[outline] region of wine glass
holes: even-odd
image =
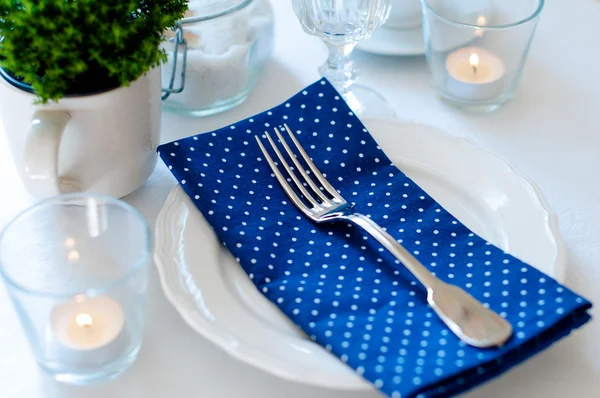
[[[293,8],[305,32],[320,38],[325,42],[329,51],[329,56],[326,62],[319,69],[320,74],[329,80],[340,93],[355,113],[360,116],[394,116],[393,111],[382,96],[375,91],[363,85],[355,84],[358,78],[358,69],[354,64],[350,56],[358,41],[370,37],[373,31],[385,23],[389,15],[391,7],[391,0],[292,0]]]

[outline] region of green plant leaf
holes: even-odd
[[[187,9],[187,0],[0,0],[0,66],[16,77],[31,85],[41,103],[58,100],[68,93],[83,93],[127,85],[134,81],[165,60],[165,54],[159,47],[164,31],[176,25]]]

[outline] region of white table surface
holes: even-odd
[[[399,117],[432,124],[452,133],[466,136],[482,147],[499,155],[536,182],[559,217],[561,230],[571,255],[565,284],[600,304],[600,183],[600,10],[600,0],[549,0],[543,13],[517,98],[498,112],[490,115],[466,114],[443,104],[435,97],[429,83],[429,73],[423,57],[403,58],[385,57],[357,53],[355,59],[362,69],[363,82],[379,90],[395,108]],[[182,398],[193,397],[213,398],[253,397],[376,398],[378,393],[346,393],[304,386],[282,380],[234,360],[188,328],[162,294],[156,271],[152,267],[145,341],[138,360],[129,371],[115,381],[89,387],[73,387],[56,383],[37,369],[4,287],[0,283],[0,398],[66,397]],[[289,0],[272,0],[276,13],[276,46],[273,58],[248,101],[237,109],[210,118],[191,119],[165,114],[163,118],[163,142],[223,126],[264,110],[282,101],[318,78],[317,67],[325,60],[326,52],[317,39],[304,35],[293,14]],[[530,397],[559,398],[570,396],[596,398],[600,396],[600,323],[593,322],[566,339],[506,374],[464,395],[470,398]],[[17,212],[32,202],[19,181],[6,145],[4,134],[0,135],[0,225],[4,225]],[[160,162],[150,180],[125,200],[138,208],[152,225],[166,197],[176,182]]]

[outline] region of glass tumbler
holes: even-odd
[[[9,223],[0,235],[0,271],[38,365],[56,380],[72,384],[87,384],[116,377],[128,368],[136,358],[142,342],[148,264],[151,248],[150,230],[144,219],[134,208],[119,200],[88,194],[69,194],[43,201],[26,210]]]
[[[422,0],[423,24],[427,61],[432,74],[432,82],[441,98],[452,105],[477,111],[494,111],[513,98],[517,90],[525,62],[544,2],[543,0]]]

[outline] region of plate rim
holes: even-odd
[[[364,120],[367,126],[370,121],[388,123],[392,123],[400,125],[418,125],[441,138],[450,138],[461,142],[472,149],[483,153],[487,156],[493,159],[523,181],[523,186],[527,188],[531,198],[535,199],[539,208],[545,213],[546,225],[556,245],[557,251],[554,261],[553,268],[554,273],[551,277],[562,283],[565,279],[568,260],[568,254],[565,242],[560,232],[557,213],[550,206],[541,189],[537,184],[517,167],[510,164],[507,160],[491,151],[478,145],[470,138],[443,130],[436,126],[418,121],[404,118],[400,119],[396,119],[387,117],[373,117]]]
[[[166,298],[190,328],[233,358],[238,361],[283,379],[305,385],[343,391],[368,391],[372,389],[371,385],[366,381],[360,380],[354,384],[342,383],[323,382],[319,380],[307,380],[305,376],[301,376],[278,367],[267,365],[259,359],[259,355],[248,354],[256,349],[248,350],[245,344],[231,344],[231,339],[224,336],[225,330],[204,318],[196,315],[197,308],[190,308],[189,300],[177,298],[182,295],[167,282],[175,275],[169,273],[163,263],[168,259],[175,264],[179,262],[177,258],[169,255],[168,247],[175,248],[173,239],[160,240],[158,232],[155,232],[155,242],[154,259],[159,275],[161,287]],[[171,223],[168,217],[170,209],[177,205],[180,195],[185,199],[185,193],[180,185],[176,185],[169,194],[156,222],[156,231],[160,231],[160,227],[165,226]],[[183,286],[181,282],[175,281],[179,286]],[[170,268],[179,269],[179,265]],[[164,208],[166,213],[161,217]],[[189,308],[186,312],[185,308]]]
[[[530,178],[518,168],[499,155],[478,145],[471,138],[445,131],[438,127],[433,125],[414,120],[406,119],[396,119],[381,117],[374,117],[366,120],[388,123],[395,123],[401,125],[406,125],[415,124],[427,129],[432,133],[442,138],[451,138],[460,142],[474,150],[479,151],[492,158],[524,182],[523,186],[529,191],[530,197],[536,201],[539,208],[545,213],[546,223],[546,228],[550,231],[557,250],[553,266],[553,278],[562,283],[565,279],[568,260],[568,253],[566,245],[560,231],[558,217],[557,213],[552,209],[540,187]]]
[[[366,381],[353,384],[318,380],[309,380],[305,377],[278,367],[270,366],[259,359],[260,356],[249,354],[246,344],[231,344],[231,336],[224,335],[225,330],[210,322],[205,318],[197,314],[197,307],[190,305],[190,300],[183,298],[179,289],[172,289],[174,285],[184,287],[185,282],[179,272],[169,272],[169,270],[178,270],[182,268],[178,258],[172,255],[176,240],[169,237],[174,218],[171,213],[182,194],[185,200],[185,193],[180,185],[175,185],[158,213],[155,225],[155,248],[153,256],[158,273],[162,290],[166,298],[183,319],[195,332],[221,349],[234,359],[283,379],[303,384],[335,390],[352,391],[369,391],[372,387]],[[479,151],[508,169],[514,176],[522,181],[521,185],[527,189],[530,197],[545,215],[546,226],[556,246],[556,253],[553,265],[554,278],[560,281],[564,280],[568,256],[565,244],[558,228],[558,216],[551,209],[540,188],[517,168],[511,165],[504,159],[488,150],[477,145],[469,138],[447,132],[435,126],[410,119],[370,118],[364,121],[368,127],[369,121],[393,124],[400,126],[417,125],[428,130],[428,132],[444,139],[455,140],[472,150]]]
[[[369,39],[359,41],[356,46],[356,49],[362,52],[378,55],[387,56],[412,57],[424,56],[426,53],[426,46],[424,38],[422,38],[423,46],[422,50],[415,51],[405,50],[380,51],[376,51],[372,49],[366,44],[368,40],[373,40],[373,37],[377,32],[377,29]],[[398,29],[385,28],[385,25],[378,29],[378,30],[397,31],[402,31]],[[421,26],[406,30],[413,32],[419,29],[422,33],[423,27]]]

